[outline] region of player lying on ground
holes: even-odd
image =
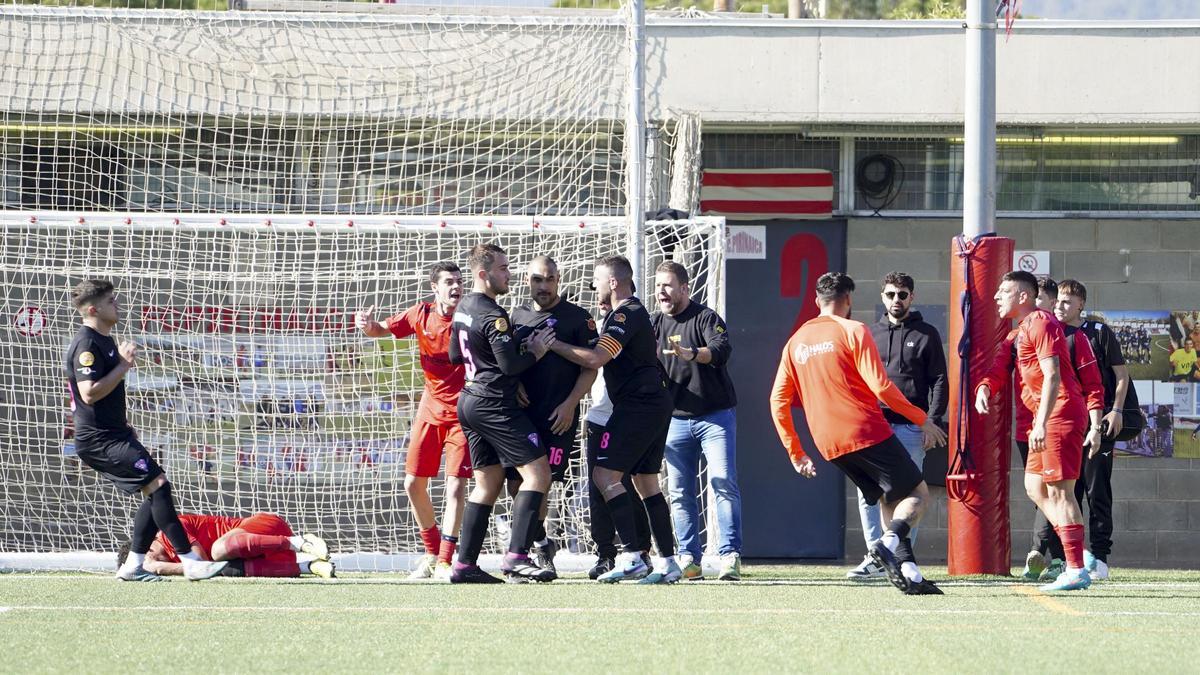
[[[880,501],[882,520],[890,523],[882,536],[869,547],[869,555],[885,570],[891,583],[906,594],[943,594],[918,568],[908,534],[919,522],[929,502],[929,493],[922,474],[883,416],[879,401],[921,428],[924,448],[939,446],[947,436],[926,413],[910,402],[887,377],[873,336],[864,324],[850,320],[854,280],[842,273],[826,273],[818,279],[815,296],[821,315],[801,325],[785,346],[770,399],[775,426],[797,472],[808,479],[816,475],[815,466],[805,452],[793,423],[791,407],[803,407],[814,442],[823,456],[844,472],[856,485],[869,505]]]
[[[326,579],[335,577],[335,566],[329,559],[329,551],[326,542],[314,533],[297,536],[282,517],[269,513],[258,513],[245,518],[191,514],[181,514],[180,519],[190,543],[190,552],[206,560],[227,561],[229,565],[221,572],[225,576],[267,577],[297,577],[303,574],[312,574]],[[151,546],[143,564],[148,572],[165,576],[183,574],[183,567],[172,543],[160,534]],[[118,565],[123,564],[129,549],[126,542],[118,553]],[[298,561],[297,552],[314,557],[311,561]]]
[[[156,534],[161,531],[174,544],[187,549],[182,557],[182,573],[190,580],[208,579],[221,571],[225,563],[204,561],[190,552],[187,536],[177,514],[171,486],[163,470],[138,439],[127,418],[125,375],[136,366],[138,346],[131,341],[124,341],[118,346],[111,333],[120,320],[120,307],[112,283],[104,280],[87,280],[73,288],[73,305],[81,314],[83,324],[68,348],[65,363],[74,417],[76,457],[129,495],[140,494],[145,497],[135,514],[131,537],[131,553],[116,572],[117,579],[128,581],[157,581],[160,577],[145,570],[141,564]]]

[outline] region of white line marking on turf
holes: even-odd
[[[87,612],[190,612],[219,611],[253,613],[350,613],[361,612],[407,614],[482,614],[486,613],[505,614],[521,611],[529,608],[469,607],[430,607],[422,606],[406,607],[386,606],[330,607],[308,606],[213,606],[191,605],[167,606],[85,606],[17,605],[0,609],[16,612],[66,611]],[[1028,610],[958,609],[950,608],[779,608],[739,609],[727,608],[699,609],[673,608],[672,612],[682,614],[711,615],[785,615],[838,614],[951,615],[1000,615],[1029,616]],[[535,611],[546,614],[661,614],[662,608],[580,607],[539,607]],[[1097,612],[1082,612],[1078,615],[1096,617],[1117,615],[1138,617],[1145,616],[1200,617],[1200,612],[1126,611],[1101,611]]]

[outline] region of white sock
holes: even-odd
[[[676,558],[677,557],[673,555],[662,558],[662,562],[664,569],[672,565],[673,564],[677,564]]]
[[[303,541],[303,537],[299,535],[288,537],[292,550],[297,552],[302,549]]]
[[[894,553],[896,550],[900,541],[899,537],[893,532],[889,530],[883,534],[880,540],[888,549]]]
[[[136,553],[130,552],[125,562],[121,567],[132,567],[142,565],[147,554],[141,553]]]
[[[915,563],[907,561],[901,564],[901,570],[906,579],[915,583],[919,583],[923,580],[923,576]]]
[[[641,558],[639,553],[633,552],[622,552],[618,555],[617,562],[617,567],[623,567],[636,562],[640,562]]]
[[[1065,571],[1068,573],[1077,574],[1082,571],[1083,568],[1066,566]]]
[[[310,561],[303,561],[297,563],[301,574],[307,574],[311,573],[310,566]]]
[[[179,553],[178,555],[182,561],[202,561],[202,558],[194,552],[189,551],[185,553]]]
[[[539,547],[544,547],[549,545],[550,541],[548,537],[543,539],[534,543]]]

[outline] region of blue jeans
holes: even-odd
[[[741,503],[736,471],[736,418],[734,409],[730,408],[694,418],[672,418],[665,450],[672,517],[680,552],[689,555],[698,565],[703,557],[700,539],[699,491],[700,459],[702,454],[707,467],[709,485],[714,493],[718,528],[718,550],[720,554],[741,553]]]
[[[896,437],[905,448],[918,468],[922,468],[926,453],[923,447],[923,433],[919,427],[911,424],[903,423],[892,423],[891,427]],[[858,505],[864,538],[868,546],[873,541],[882,537],[884,531],[881,521],[881,511],[878,504],[868,505],[863,498],[862,492],[858,490]],[[909,536],[911,543],[915,545],[917,538],[917,527],[912,527]]]

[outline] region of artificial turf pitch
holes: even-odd
[[[1002,672],[1196,672],[1200,667],[1200,572],[1116,570],[1116,577],[1084,591],[1050,596],[1038,592],[1035,585],[994,578],[945,579],[944,569],[929,568],[930,577],[940,580],[945,596],[905,597],[886,583],[846,582],[842,566],[746,566],[742,582],[691,582],[669,587],[607,586],[572,578],[546,585],[457,586],[404,582],[401,577],[377,574],[346,575],[336,581],[223,579],[202,582],[120,583],[105,575],[2,574],[0,587],[0,672],[372,672],[537,673]]]

